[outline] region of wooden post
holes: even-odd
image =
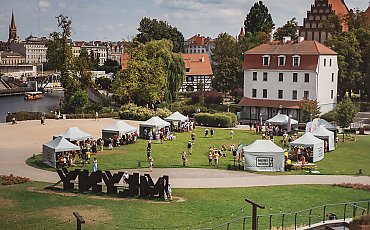
[[[257,230],[257,208],[259,208],[264,209],[265,207],[247,198],[244,200],[252,205],[252,230]]]
[[[77,228],[75,229],[80,230],[81,230],[81,224],[85,224],[85,221],[81,215],[77,212],[73,212],[73,214],[76,218],[77,222]]]

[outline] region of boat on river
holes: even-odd
[[[40,91],[35,91],[31,92],[26,92],[25,95],[24,99],[28,101],[29,100],[36,100],[44,98],[44,93]]]

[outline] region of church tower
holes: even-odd
[[[307,11],[307,17],[303,21],[303,25],[299,29],[299,36],[304,37],[305,40],[314,40],[323,43],[331,37],[331,34],[323,27],[322,22],[327,19],[330,15],[335,14],[339,16],[339,17],[343,17],[349,14],[349,11],[344,1],[345,0],[315,0],[314,5],[311,5],[310,11]],[[349,26],[345,23],[342,23],[342,31],[347,31]]]
[[[9,27],[9,32],[8,43],[13,43],[18,40],[16,24],[15,23],[14,14],[12,10],[12,12],[11,23]]]

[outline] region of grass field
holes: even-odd
[[[216,226],[220,224],[250,215],[251,207],[243,199],[249,198],[266,206],[266,209],[259,210],[259,214],[286,213],[285,226],[291,226],[293,222],[294,211],[300,210],[325,204],[370,200],[370,193],[365,191],[329,186],[309,185],[244,188],[212,189],[174,189],[173,194],[176,198],[171,202],[162,202],[154,200],[126,199],[116,199],[93,196],[86,194],[70,194],[66,193],[52,194],[46,193],[49,191],[43,189],[47,184],[35,182],[31,182],[20,185],[6,186],[0,186],[0,220],[2,228],[7,229],[75,229],[75,219],[71,213],[76,210],[83,216],[87,222],[83,229],[174,229],[202,229]],[[336,213],[339,218],[343,218],[343,210],[338,206],[328,206],[326,211]],[[322,209],[317,209],[312,212],[312,223],[320,221],[322,217]],[[303,214],[298,215],[298,223],[303,226],[308,220],[307,211]],[[260,217],[259,229],[266,229],[268,225],[268,218]],[[242,219],[230,225],[230,229],[241,229]],[[273,225],[279,225],[281,221],[281,216],[273,217]],[[347,217],[351,215],[352,208],[348,208]],[[250,226],[250,221],[247,217],[245,225]],[[366,203],[360,205],[366,207]]]
[[[342,174],[353,175],[357,173],[359,169],[362,169],[364,175],[370,175],[370,136],[357,136],[358,140],[357,142],[350,141],[340,142],[338,148],[334,151],[326,154],[325,159],[317,163],[319,171],[323,174]],[[261,138],[255,132],[243,130],[234,130],[234,139],[231,139],[229,135],[230,129],[215,129],[215,134],[213,138],[204,138],[204,127],[197,127],[195,144],[193,146],[193,154],[188,156],[187,167],[212,168],[216,167],[208,164],[207,156],[209,147],[212,146],[219,148],[224,144],[229,148],[230,144],[238,145],[239,143],[246,144],[250,144],[255,140]],[[115,169],[134,168],[138,167],[138,161],[141,161],[141,167],[147,167],[146,154],[147,141],[139,139],[136,144],[117,147],[112,150],[106,150],[102,153],[99,152],[96,156],[99,163],[99,168],[103,170],[107,169],[111,170]],[[154,167],[163,168],[182,167],[181,152],[187,150],[187,143],[191,138],[189,133],[176,133],[177,139],[173,141],[166,141],[162,144],[157,144],[155,140],[152,145],[152,155],[154,159]],[[230,151],[226,151],[226,157],[220,159],[220,163],[219,168],[226,169],[229,164],[234,165],[234,159]],[[53,170],[42,164],[42,156],[39,155],[34,158],[28,159],[27,164],[36,167]],[[306,172],[298,171],[286,172],[283,174],[301,174]],[[91,169],[91,165],[77,165],[76,168],[86,168]],[[275,142],[279,144],[281,137],[276,137]]]

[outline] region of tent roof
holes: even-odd
[[[127,133],[132,132],[134,132],[138,130],[134,127],[130,125],[123,121],[118,121],[103,129],[102,131],[119,131]]]
[[[319,119],[318,122],[318,126],[319,126],[323,125],[326,129],[331,130],[336,130],[337,128],[333,125],[327,121],[323,119]],[[308,122],[307,125],[307,126],[311,126],[312,122]]]
[[[320,126],[313,132],[311,133],[315,136],[328,136],[333,135],[335,134],[331,131],[330,131],[327,129],[322,125]]]
[[[148,120],[144,122],[140,123],[140,125],[148,126],[161,127],[170,126],[170,123],[163,120],[159,117],[157,116],[155,116],[153,117]]]
[[[285,151],[270,140],[256,140],[256,141],[252,143],[252,144],[245,147],[244,146],[244,151],[247,152],[262,152],[260,153],[267,152],[283,152]]]
[[[266,123],[277,124],[288,124],[289,117],[287,115],[278,113],[277,115],[272,118],[268,119],[266,122]],[[291,119],[290,123],[293,124],[298,124],[298,121],[294,119],[291,118]]]
[[[60,136],[45,144],[44,145],[49,147],[55,150],[55,152],[70,151],[74,150],[78,150],[81,149],[77,146],[73,144],[67,140],[63,137]]]
[[[188,120],[188,117],[185,116],[180,113],[180,112],[177,111],[175,112],[171,115],[165,118],[164,120],[169,121],[181,121],[183,122]]]
[[[70,127],[70,128],[66,130],[62,133],[56,136],[61,136],[65,138],[71,140],[69,141],[81,140],[85,140],[89,138],[92,138],[92,135],[81,130],[77,127]]]
[[[324,142],[324,141],[316,137],[311,133],[307,132],[299,138],[296,140],[289,143],[292,145],[309,145],[320,144]]]

